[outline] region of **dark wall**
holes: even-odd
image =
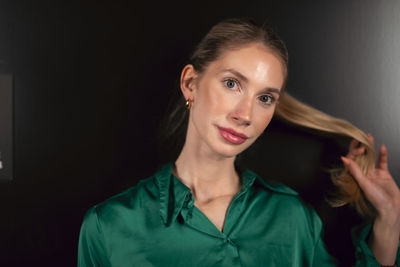
[[[83,214],[91,206],[151,175],[163,159],[156,151],[155,131],[168,102],[168,92],[174,85],[185,57],[210,27],[221,19],[229,17],[252,16],[273,26],[286,42],[290,53],[290,75],[288,91],[301,100],[330,114],[345,118],[363,130],[375,135],[377,143],[385,142],[389,150],[389,165],[393,176],[400,180],[400,149],[398,138],[400,131],[399,107],[396,102],[400,98],[399,81],[400,56],[398,49],[400,42],[399,21],[400,3],[396,1],[320,1],[293,3],[286,1],[262,1],[246,5],[224,1],[205,3],[195,7],[183,2],[172,7],[169,3],[137,3],[140,1],[0,1],[0,72],[14,74],[14,180],[0,183],[0,265],[5,266],[76,266],[77,239]]]

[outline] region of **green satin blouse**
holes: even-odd
[[[231,267],[238,266],[336,266],[335,259],[328,254],[321,238],[322,224],[316,212],[301,201],[296,192],[279,183],[265,181],[252,171],[236,167],[241,179],[242,188],[234,197],[228,209],[222,233],[194,204],[194,199],[188,187],[172,174],[173,163],[164,164],[153,176],[141,181],[135,186],[91,208],[84,217],[79,238],[78,255],[78,267],[99,266],[137,266],[141,267],[154,266],[227,266]],[[357,241],[357,266],[379,266],[364,240],[369,230],[367,227]]]

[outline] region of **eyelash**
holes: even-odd
[[[266,105],[270,105],[274,103],[276,99],[273,96],[269,95],[263,95],[260,97],[265,97],[265,96],[270,98],[271,99],[269,103],[262,101],[261,102]],[[225,87],[229,89],[233,89],[229,87],[226,84],[227,81],[233,81],[238,85],[240,85],[239,81],[233,78],[228,78],[223,81]]]

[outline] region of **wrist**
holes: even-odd
[[[384,208],[378,209],[377,211],[377,215],[375,219],[375,222],[377,222],[396,231],[396,230],[400,232],[400,195],[397,195],[399,196],[391,200],[393,201],[388,201]]]
[[[381,237],[386,237],[395,239],[399,240],[400,232],[400,224],[399,219],[391,214],[386,215],[388,216],[377,216],[374,221],[373,228],[374,233],[375,235],[379,235]]]
[[[399,234],[398,227],[393,226],[392,221],[385,221],[385,218],[377,217],[374,222],[372,230],[371,235],[368,241],[368,245],[373,253],[376,259],[381,266],[397,266],[393,264],[395,264],[398,247],[399,239]]]

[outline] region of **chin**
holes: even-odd
[[[222,156],[229,158],[237,156],[239,154],[249,147],[244,144],[234,146],[227,144],[223,144],[225,145],[219,145],[215,150],[216,152]]]

